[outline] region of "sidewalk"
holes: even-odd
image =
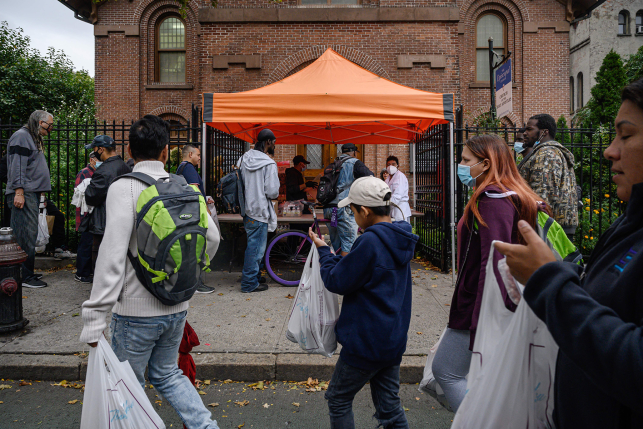
[[[271,281],[269,290],[261,293],[241,294],[240,289],[240,272],[231,273],[218,271],[207,274],[205,283],[216,288],[215,292],[207,295],[196,294],[190,302],[188,320],[199,336],[201,344],[191,352],[196,362],[198,378],[243,381],[276,380],[299,381],[309,378],[330,379],[338,353],[332,358],[306,354],[296,345],[286,339],[287,319],[296,289],[281,286]],[[16,379],[73,380],[84,379],[87,345],[78,341],[82,327],[81,304],[89,297],[91,286],[74,282],[72,269],[45,274],[44,279],[50,286],[42,289],[23,289],[23,301],[24,315],[30,322],[23,331],[0,335],[0,378]],[[451,276],[435,271],[413,262],[413,309],[407,348],[402,365],[401,378],[404,383],[416,383],[421,380],[426,354],[446,325],[452,295]]]

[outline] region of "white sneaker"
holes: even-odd
[[[60,248],[56,248],[54,252],[54,258],[61,259],[71,259],[76,258],[77,254],[73,253],[68,250],[64,250]]]

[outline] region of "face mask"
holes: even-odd
[[[523,142],[515,142],[514,145],[514,150],[516,153],[520,153],[524,151]]]
[[[303,172],[307,170],[307,168],[305,165],[303,166],[301,171]]]
[[[538,145],[541,141],[541,140],[543,137],[542,133],[539,137],[539,140],[534,143],[534,147]]]
[[[391,166],[387,166],[387,171],[391,176],[395,174],[398,170],[396,166],[390,165]]]
[[[459,180],[465,185],[469,187],[476,187],[476,178],[483,174],[484,172],[477,176],[475,178],[471,176],[470,171],[472,167],[479,164],[484,161],[480,161],[480,162],[472,166],[458,165],[458,169],[457,172]]]
[[[96,168],[101,167],[99,166],[103,164],[103,162],[101,161],[97,161],[95,167]]]

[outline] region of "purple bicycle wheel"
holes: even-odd
[[[304,232],[292,231],[275,236],[267,247],[265,255],[265,261],[266,269],[271,278],[281,285],[288,286],[298,286],[308,254],[312,245],[312,241]]]

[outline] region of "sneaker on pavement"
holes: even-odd
[[[267,282],[267,279],[264,277],[259,277],[258,282],[261,284],[263,284]]]
[[[83,277],[77,275],[77,273],[74,277],[75,281],[82,283],[87,283],[85,284],[93,283],[93,277],[89,276],[87,277]]]
[[[195,293],[207,294],[211,293],[215,291],[215,288],[202,284],[197,289]]]
[[[61,259],[67,259],[76,258],[76,254],[71,252],[68,250],[64,250],[60,248],[56,248],[54,252],[54,258]]]
[[[45,282],[34,277],[32,279],[26,280],[23,281],[22,286],[28,288],[43,288],[48,286],[49,285]]]
[[[40,280],[41,278],[42,280],[43,274],[34,274],[34,276],[35,278]]]
[[[266,284],[259,284],[258,287],[251,291],[245,293],[260,292],[265,291],[269,289],[269,286]]]

